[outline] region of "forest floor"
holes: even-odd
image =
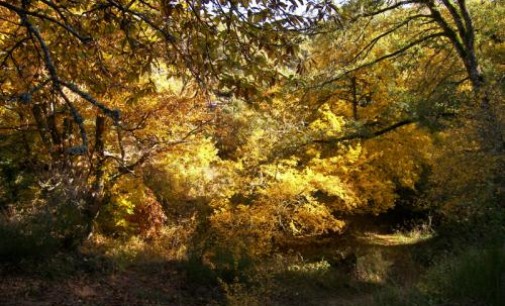
[[[422,268],[415,256],[426,256],[420,250],[423,244],[431,238],[431,232],[416,230],[408,233],[382,233],[378,231],[347,235],[337,241],[328,240],[316,246],[310,246],[296,252],[291,251],[262,262],[246,273],[232,273],[223,277],[229,279],[223,280],[214,274],[209,274],[205,267],[193,266],[179,262],[143,262],[118,268],[96,259],[76,257],[81,255],[58,254],[48,263],[32,263],[25,267],[0,266],[0,305],[285,305],[375,305],[376,297],[391,284],[402,287],[412,286],[417,280]]]
[[[214,300],[218,300],[219,296],[213,296],[212,288],[188,288],[186,282],[176,269],[167,264],[156,267],[130,267],[126,270],[109,273],[93,273],[89,274],[81,271],[74,275],[50,278],[38,275],[15,275],[4,276],[0,282],[0,305],[145,305],[205,305]]]

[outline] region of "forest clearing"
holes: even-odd
[[[505,0],[61,0],[0,0],[0,305],[340,305],[344,306],[415,305],[505,305],[505,19]]]

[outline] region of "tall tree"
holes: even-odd
[[[135,106],[136,112],[127,111],[126,107],[149,97],[159,89],[151,79],[162,74],[182,82],[181,88],[194,96],[193,102],[204,110],[212,94],[249,96],[260,91],[262,86],[276,82],[275,63],[289,58],[296,49],[296,36],[293,30],[306,26],[305,20],[294,14],[294,4],[287,5],[280,1],[195,1],[191,0],[171,1],[96,1],[8,0],[0,2],[0,46],[4,51],[0,57],[1,120],[7,131],[21,132],[25,140],[26,152],[32,152],[34,163],[45,164],[52,170],[68,171],[69,176],[81,176],[90,187],[82,192],[87,198],[85,209],[91,223],[104,205],[107,181],[114,182],[114,178],[131,172],[146,161],[160,147],[171,145],[201,129],[201,124],[196,124],[178,139],[152,136],[140,139],[137,131],[146,126],[146,120],[156,116],[156,108],[166,109],[175,105]],[[32,129],[38,133],[34,143]],[[115,173],[111,173],[111,164],[115,164]]]
[[[475,96],[479,103],[479,107],[475,112],[480,118],[481,123],[480,132],[483,146],[492,151],[501,152],[505,149],[505,141],[496,112],[493,107],[490,94],[487,88],[488,82],[485,77],[481,67],[476,48],[476,31],[470,5],[477,11],[480,5],[478,1],[456,0],[390,0],[377,2],[363,1],[349,1],[342,7],[340,12],[341,16],[353,16],[349,19],[353,22],[361,19],[388,18],[392,20],[390,25],[373,37],[369,41],[361,50],[357,50],[357,54],[350,63],[349,67],[344,69],[343,73],[328,78],[323,81],[321,85],[327,85],[338,81],[352,73],[370,66],[378,62],[400,56],[409,50],[437,42],[441,42],[441,48],[445,48],[443,43],[448,42],[452,47],[463,65]],[[409,27],[418,27],[423,27],[423,32],[412,31],[410,36],[405,43],[387,53],[370,59],[367,55],[380,41],[401,33],[408,35]],[[494,5],[502,5],[500,1]],[[364,57],[369,60],[363,62]]]

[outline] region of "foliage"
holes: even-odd
[[[317,286],[342,290],[346,285],[363,290],[385,289],[377,295],[377,303],[463,303],[480,298],[493,305],[501,298],[496,287],[490,296],[467,276],[480,270],[483,284],[497,279],[503,265],[500,251],[470,251],[440,262],[434,253],[452,254],[453,249],[499,244],[504,229],[505,151],[504,64],[504,1],[443,0],[337,1],[218,0],[144,1],[75,1],[0,1],[0,258],[12,261],[47,258],[65,248],[116,263],[121,271],[144,262],[183,262],[185,277],[196,284],[221,287],[231,303],[261,303],[275,297],[276,291],[252,280],[260,264],[312,248],[320,257],[290,261],[262,279],[270,285],[280,281],[267,278],[278,273],[315,292]],[[424,268],[434,263],[419,286],[402,296],[390,275],[399,269],[392,250],[420,249],[426,245],[432,246],[408,258]],[[388,242],[355,250],[345,244],[362,236]],[[430,226],[391,234],[392,226],[428,222]],[[244,294],[250,286],[269,296],[263,299]]]
[[[505,270],[505,258],[502,249],[496,249],[473,250],[469,250],[453,259],[449,259],[433,268],[428,273],[426,277],[427,281],[422,288],[432,296],[447,300],[453,303],[482,303],[486,305],[500,305],[505,301],[505,297],[503,293],[504,281],[503,277]]]
[[[0,257],[2,261],[11,262],[18,262],[24,259],[37,258],[48,256],[56,252],[61,246],[55,238],[47,234],[47,231],[50,227],[38,224],[36,225],[31,223],[27,225],[22,225],[2,222],[0,225],[0,236],[1,240],[0,249]]]
[[[111,192],[113,195],[109,200],[109,202],[101,217],[97,221],[102,231],[109,233],[122,233],[132,235],[140,235],[146,238],[152,238],[160,233],[162,227],[166,221],[166,217],[162,209],[161,205],[156,199],[153,193],[146,187],[142,185],[142,181],[134,178],[126,178],[118,183]]]

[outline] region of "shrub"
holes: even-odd
[[[154,238],[160,234],[164,224],[167,219],[162,207],[151,190],[145,186],[141,179],[132,177],[124,177],[110,192],[109,202],[100,215],[97,221],[99,229],[106,234],[111,234],[127,236],[139,235],[143,238]]]
[[[374,252],[370,253],[357,257],[355,272],[357,279],[363,282],[372,283],[381,283],[385,282],[388,273],[390,268],[393,264],[393,262],[387,259],[382,253],[379,248]]]
[[[52,253],[56,252],[60,247],[59,241],[49,233],[46,224],[30,224],[32,225],[14,222],[0,221],[0,261],[13,262],[19,262],[24,259],[33,259],[45,257]]]
[[[39,184],[32,185],[29,193],[19,201],[11,204],[9,214],[0,216],[0,258],[9,261],[19,261],[25,258],[42,258],[58,251],[63,248],[72,249],[76,247],[82,236],[84,225],[84,220],[81,210],[81,203],[76,200],[74,187],[59,183],[41,187]]]
[[[487,305],[492,306],[505,305],[505,249],[494,248],[492,249],[470,249],[455,257],[444,260],[430,269],[423,280],[420,285],[420,290],[426,295],[431,296],[437,299],[442,303],[453,305]]]

